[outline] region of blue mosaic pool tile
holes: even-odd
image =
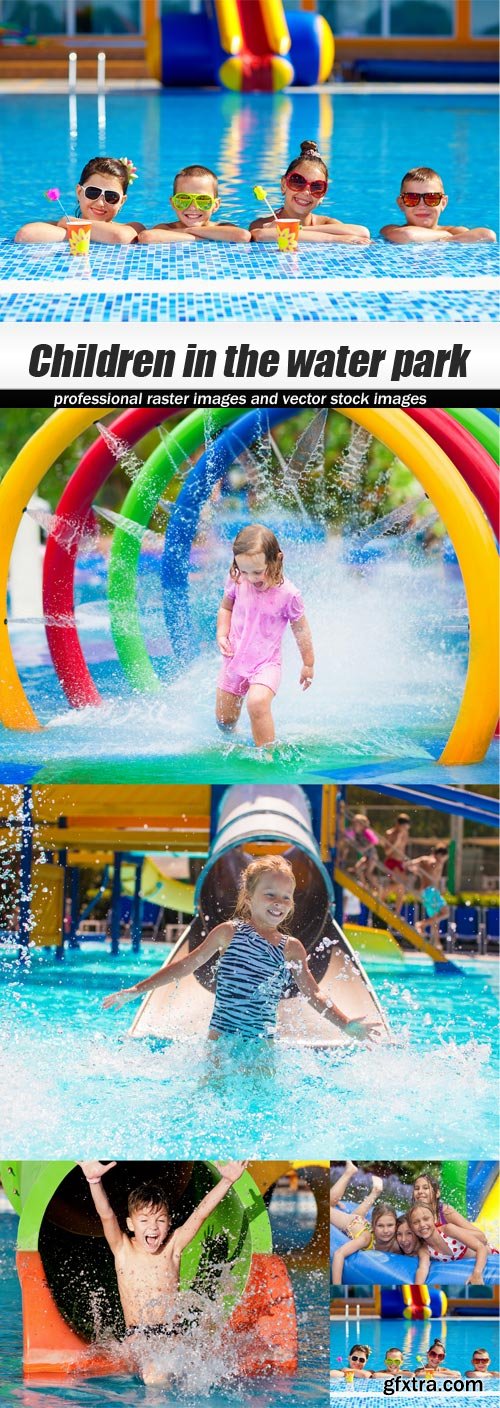
[[[482,276],[497,276],[499,271],[499,245],[438,245],[431,247],[395,247],[378,240],[366,247],[302,247],[298,255],[280,255],[273,245],[204,246],[200,242],[166,246],[116,247],[93,245],[88,261],[72,259],[66,246],[17,245],[3,238],[0,242],[0,281],[13,278],[36,281],[41,278],[61,282],[79,275],[82,279],[127,281],[131,279],[181,282],[200,279],[210,284],[228,278],[247,282],[267,276],[288,282],[340,277],[346,279],[391,277],[426,278],[449,276],[450,280]]]
[[[433,292],[420,293],[411,298],[407,292],[350,292],[337,296],[313,289],[302,297],[291,291],[260,293],[206,290],[198,292],[157,292],[129,293],[118,289],[114,292],[85,291],[79,294],[22,292],[0,298],[0,322],[34,323],[97,322],[216,322],[233,320],[262,322],[387,321],[446,322],[450,321],[492,322],[498,317],[495,302],[490,292],[473,290],[446,291],[439,300]]]

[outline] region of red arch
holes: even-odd
[[[444,409],[408,409],[407,414],[431,435],[435,441],[454,463],[480,504],[497,538],[499,522],[499,474],[498,467],[490,454],[474,437],[467,429],[453,419]]]
[[[62,686],[70,703],[75,707],[100,704],[102,699],[89,671],[81,647],[75,622],[74,577],[78,542],[84,531],[95,497],[115,467],[116,459],[100,436],[87,450],[66,485],[55,512],[55,520],[69,518],[75,530],[71,544],[67,549],[56,540],[57,522],[47,540],[43,573],[43,602],[47,639],[53,663]],[[158,410],[135,408],[122,413],[110,426],[111,431],[131,447],[151,430],[175,414],[174,408]]]

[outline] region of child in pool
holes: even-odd
[[[128,1194],[127,1232],[122,1229],[103,1185],[103,1178],[116,1164],[92,1160],[79,1163],[87,1180],[96,1210],[101,1220],[104,1235],[113,1255],[119,1294],[126,1326],[125,1338],[128,1342],[134,1367],[148,1385],[164,1381],[153,1361],[148,1364],[148,1346],[152,1351],[164,1339],[181,1334],[183,1329],[177,1309],[181,1255],[245,1169],[246,1162],[234,1161],[216,1165],[221,1177],[181,1226],[172,1229],[172,1220],[166,1196],[157,1183],[142,1183]]]
[[[344,1198],[350,1181],[358,1171],[356,1164],[347,1160],[344,1171],[330,1188],[330,1223],[345,1233],[355,1242],[365,1231],[370,1230],[370,1225],[366,1218],[366,1214],[382,1191],[383,1187],[383,1180],[376,1176],[372,1176],[372,1190],[351,1214],[338,1208],[338,1203]]]
[[[497,242],[494,230],[485,227],[469,228],[462,226],[438,226],[439,220],[448,203],[448,197],[445,193],[442,178],[431,168],[422,166],[411,169],[403,177],[398,198],[396,202],[405,217],[406,225],[388,224],[381,229],[381,235],[387,241],[400,244],[419,242],[453,241],[474,243],[479,242]]]
[[[385,851],[385,868],[389,875],[388,884],[396,890],[395,912],[400,916],[407,888],[404,880],[407,864],[407,857],[406,852],[410,837],[410,817],[405,813],[400,813],[395,824],[386,830],[382,843]]]
[[[349,849],[350,854],[354,849],[356,858],[350,869],[356,875],[370,888],[377,886],[377,877],[378,857],[377,853],[378,837],[371,826],[368,816],[363,813],[356,813],[353,818],[351,827],[347,828],[344,834],[347,841],[352,843]]]
[[[379,1371],[373,1371],[371,1377],[374,1379],[390,1379],[401,1372],[404,1361],[404,1352],[396,1346],[387,1350],[385,1356],[385,1360],[383,1369]]]
[[[414,1372],[417,1375],[429,1379],[444,1376],[449,1376],[453,1378],[460,1378],[459,1373],[444,1366],[446,1352],[444,1343],[440,1339],[436,1338],[427,1352],[426,1359],[426,1364],[417,1366]]]
[[[478,1348],[472,1354],[471,1366],[462,1377],[466,1379],[473,1378],[480,1381],[486,1378],[500,1378],[499,1372],[490,1369],[491,1360],[488,1351],[484,1349]]]
[[[300,155],[291,161],[281,180],[282,206],[275,212],[276,218],[300,220],[299,242],[356,244],[367,245],[370,241],[370,231],[362,225],[343,222],[335,218],[317,212],[317,207],[322,203],[328,188],[328,171],[315,142],[305,140],[301,144]],[[270,214],[253,221],[249,227],[253,241],[276,241],[277,227]]]
[[[434,1213],[432,1209],[424,1203],[415,1203],[407,1214],[411,1228],[427,1248],[430,1258],[442,1262],[462,1260],[470,1250],[475,1256],[474,1270],[463,1284],[483,1285],[483,1273],[488,1255],[488,1247],[478,1236],[476,1230],[472,1231],[451,1220],[441,1228],[436,1227]],[[424,1284],[429,1269],[422,1260],[415,1277],[415,1284]]]
[[[76,189],[78,204],[77,215],[91,222],[91,241],[110,244],[129,244],[137,241],[138,234],[145,228],[140,222],[120,224],[114,222],[126,201],[128,186],[136,175],[132,161],[105,157],[92,158],[85,166]],[[67,217],[63,215],[58,221],[37,221],[25,225],[15,234],[15,241],[31,243],[63,243],[67,238]]]
[[[380,1201],[374,1207],[370,1226],[353,1240],[347,1241],[335,1251],[332,1262],[332,1280],[335,1285],[342,1285],[345,1259],[359,1251],[370,1250],[388,1252],[399,1251],[396,1237],[397,1217],[395,1212],[386,1202]]]
[[[439,1183],[430,1174],[424,1173],[417,1177],[413,1186],[412,1205],[423,1204],[430,1208],[433,1213],[436,1227],[442,1231],[447,1231],[450,1223],[468,1230],[476,1236],[478,1240],[488,1246],[487,1238],[484,1233],[449,1204],[441,1201]]]
[[[443,844],[435,844],[429,853],[407,862],[406,871],[415,875],[419,882],[421,902],[426,917],[416,923],[415,928],[421,934],[428,928],[431,940],[437,948],[441,948],[441,939],[439,929],[440,921],[449,917],[450,910],[441,892],[444,868],[448,858],[448,847]]]
[[[213,215],[219,210],[221,203],[218,192],[218,180],[214,172],[204,166],[192,165],[181,169],[174,178],[173,194],[169,200],[177,218],[169,223],[161,223],[141,233],[139,243],[168,243],[173,241],[199,239],[211,241],[249,242],[251,238],[249,231],[229,222],[212,222]]]
[[[349,1381],[354,1378],[370,1379],[372,1376],[370,1371],[366,1369],[367,1362],[371,1352],[370,1347],[360,1344],[355,1344],[349,1352],[348,1359],[348,1365],[345,1369],[331,1370],[329,1375],[334,1379],[346,1379]]]
[[[219,954],[215,999],[208,1036],[215,1041],[226,1033],[253,1039],[275,1036],[278,1004],[292,975],[299,990],[313,1007],[335,1026],[361,1039],[380,1032],[380,1025],[361,1014],[351,1021],[330,999],[323,996],[308,966],[306,951],[300,941],[285,934],[282,928],[293,915],[295,880],[290,864],[281,856],[266,856],[252,861],[243,873],[234,919],[217,925],[197,948],[186,957],[169,964],[134,986],[108,996],[104,1001],[104,1008],[118,1007],[144,993],[182,979]]]
[[[256,523],[243,528],[233,543],[233,558],[217,620],[217,644],[224,659],[219,674],[216,701],[216,720],[222,731],[232,731],[236,727],[246,695],[254,742],[258,748],[274,743],[275,733],[271,706],[280,684],[281,672],[281,640],[289,621],[302,658],[300,684],[304,690],[310,688],[314,673],[314,654],[310,630],[299,591],[283,573],[283,555],[273,531]]]
[[[407,1214],[403,1214],[397,1219],[396,1238],[399,1250],[405,1255],[418,1257],[418,1266],[417,1270],[422,1272],[424,1281],[429,1269],[429,1254],[425,1245],[420,1240],[412,1229]]]

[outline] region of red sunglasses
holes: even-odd
[[[428,1352],[429,1356],[434,1358],[438,1361],[443,1361],[445,1357],[444,1354],[435,1351],[431,1349]]]
[[[444,192],[426,192],[422,193],[414,191],[401,192],[401,199],[404,205],[409,208],[416,208],[422,200],[427,207],[435,208],[439,205],[443,197]]]
[[[309,189],[314,198],[319,198],[326,193],[328,186],[328,181],[320,179],[314,180],[310,182],[300,173],[294,171],[285,177],[285,183],[289,189],[297,191],[303,191]]]

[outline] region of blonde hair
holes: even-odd
[[[237,555],[252,555],[262,552],[265,558],[266,573],[273,585],[280,585],[284,582],[283,567],[283,555],[276,537],[272,530],[260,524],[251,524],[243,528],[238,534],[233,543],[233,560],[230,570],[230,576],[238,581],[240,576],[236,561]]]
[[[365,825],[369,825],[369,819],[367,815],[362,813],[358,813],[354,815],[353,820],[354,823],[358,822]]]
[[[444,192],[443,181],[439,174],[433,168],[423,166],[413,168],[406,172],[402,179],[400,188],[402,192],[406,182],[414,180],[417,181],[436,180]]]
[[[296,882],[292,867],[286,859],[279,855],[271,855],[257,858],[248,865],[242,875],[240,880],[238,897],[233,917],[247,920],[251,918],[251,903],[254,892],[261,877],[267,873],[274,873],[291,880],[295,889]],[[283,929],[293,915],[294,905],[292,900],[290,909],[285,919],[277,925],[277,929]]]

